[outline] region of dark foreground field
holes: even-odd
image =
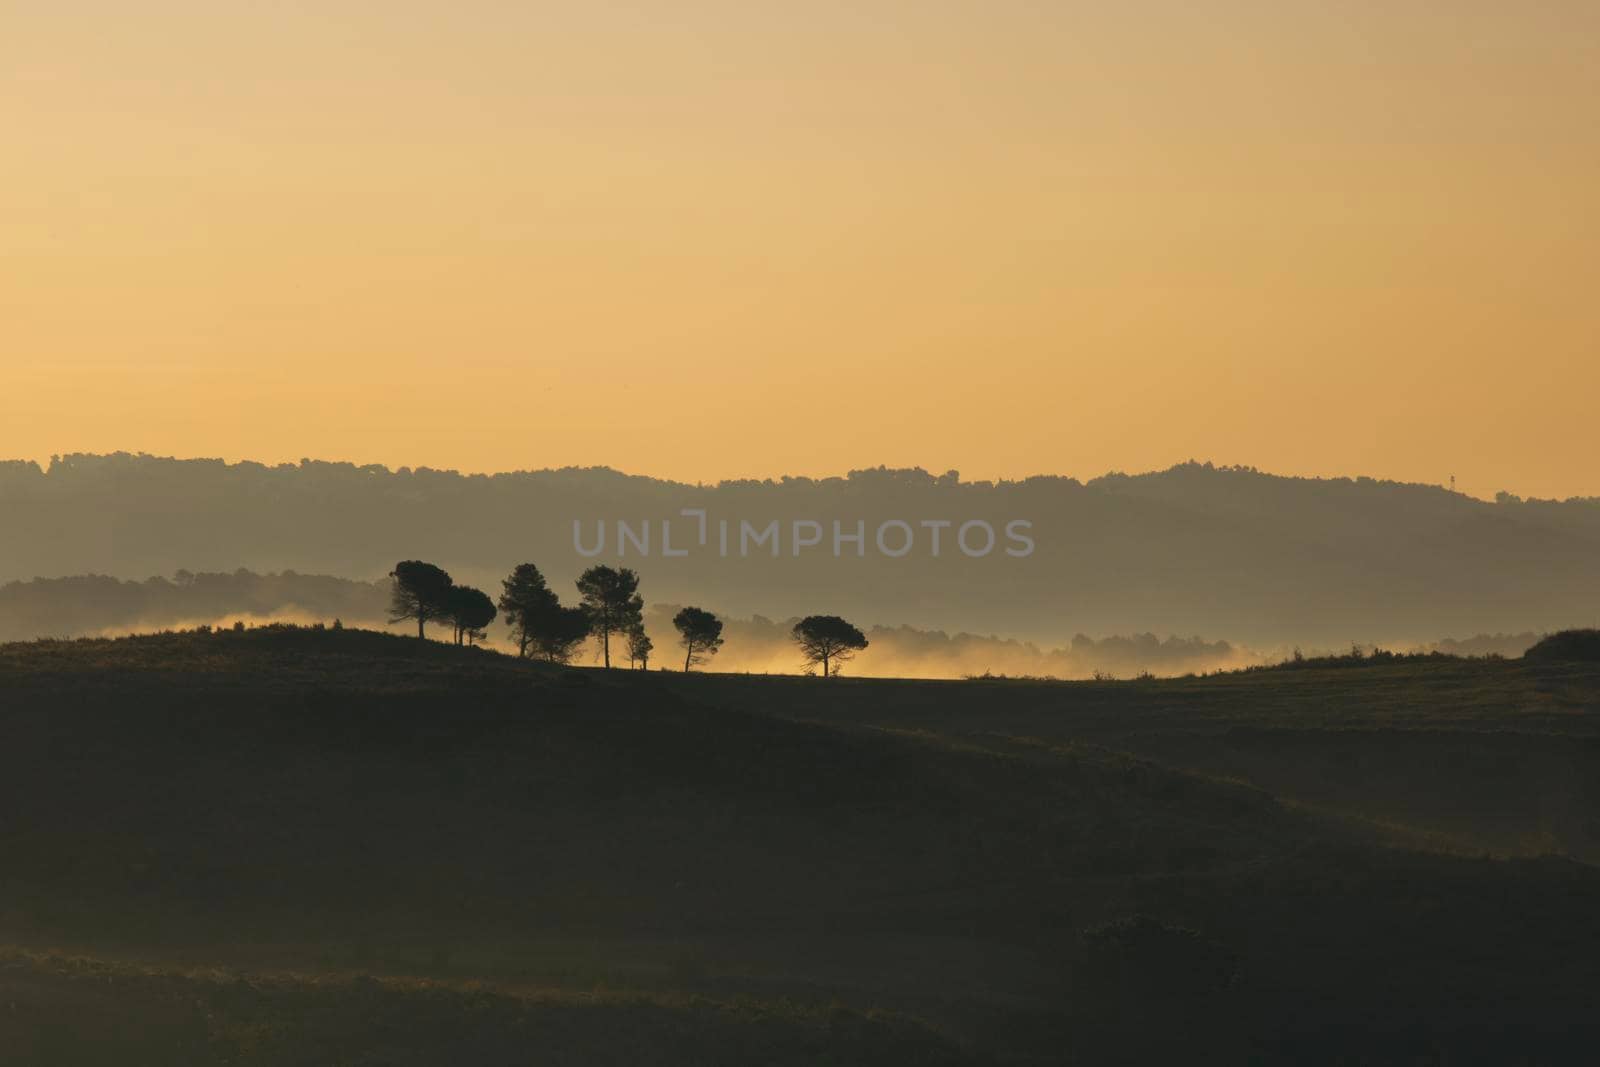
[[[1557,663],[1437,661],[1131,683],[933,683],[675,675],[547,669],[491,654],[356,631],[265,630],[0,647],[0,945],[0,1063],[363,1064],[1590,1063],[1600,1051],[1600,769],[1600,668]]]

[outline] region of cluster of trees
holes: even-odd
[[[399,562],[390,576],[393,580],[391,622],[416,620],[419,638],[424,637],[427,622],[452,624],[455,644],[469,643],[487,637],[486,628],[496,617],[496,607],[485,592],[470,586],[456,585],[448,573],[433,564],[413,560]]]
[[[639,575],[629,568],[598,565],[585,570],[577,581],[578,604],[564,606],[534,563],[520,563],[504,581],[498,605],[479,589],[457,584],[440,566],[410,559],[394,565],[390,622],[416,621],[419,638],[425,638],[427,622],[451,624],[456,645],[486,638],[486,628],[499,616],[505,620],[521,657],[566,664],[589,636],[597,638],[605,668],[611,668],[610,647],[613,636],[625,640],[631,668],[647,669],[654,644],[643,627],[644,601],[638,591]],[[793,626],[792,635],[810,672],[820,665],[824,678],[838,673],[838,666],[868,646],[868,640],[857,627],[836,616],[809,616]],[[711,612],[692,606],[681,609],[672,619],[684,652],[684,671],[709,661],[722,648],[724,622]]]
[[[590,633],[592,619],[582,606],[564,606],[534,564],[521,564],[504,580],[499,606],[518,648],[519,656],[536,658],[554,662],[566,662]]]

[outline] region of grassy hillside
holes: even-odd
[[[238,974],[214,969],[187,971],[111,964],[90,958],[0,951],[0,995],[9,1005],[0,1016],[0,1041],[8,1063],[56,1063],[78,1067],[137,1063],[179,1067],[220,1063],[243,1065],[330,1064],[394,1067],[447,1063],[491,1067],[533,1062],[578,1067],[696,1064],[810,1065],[820,1062],[957,1064],[967,1060],[953,1045],[913,1022],[879,1014],[862,1015],[840,1007],[818,1009],[629,994],[491,991],[433,980]]]
[[[842,679],[821,702],[808,679],[724,676],[693,680],[697,699],[724,706],[754,708],[811,721],[933,731],[946,738],[993,747],[1087,744],[1120,750],[1211,776],[1251,782],[1283,800],[1360,817],[1448,840],[1463,849],[1506,855],[1564,854],[1600,863],[1600,662],[1430,658],[1301,669],[1271,669],[1171,680],[1067,683],[995,680],[951,684]]]
[[[542,668],[490,653],[358,631],[265,630],[0,646],[0,936],[19,950],[0,973],[25,1006],[3,1024],[48,1055],[63,1020],[169,1019],[193,1062],[1012,1062],[1294,1059],[1302,1062],[1563,1059],[1599,1036],[1600,871],[1561,856],[1487,858],[1466,833],[1444,836],[1421,820],[1376,819],[1331,795],[1309,804],[1290,787],[1339,744],[1469,737],[1516,764],[1526,742],[1589,746],[1600,685],[1587,668],[1481,664],[1261,673],[1160,684],[907,683],[673,675]],[[108,961],[104,985],[75,984],[63,964],[24,954],[52,947]],[[154,1007],[190,998],[215,1006],[202,1039],[189,1016]],[[256,1032],[277,1035],[230,1060],[227,1043]],[[1428,764],[1427,747],[1372,774]],[[1232,781],[1201,765],[1237,754]]]

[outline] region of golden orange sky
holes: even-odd
[[[1600,493],[1600,5],[1587,2],[1265,2],[707,2],[613,4],[324,0],[259,4],[190,0],[0,4],[0,458],[118,449],[276,461],[308,457],[479,470],[598,464],[678,479],[829,473],[886,462],[987,477],[1150,469],[1193,457],[1306,475],[1359,473],[1545,496]]]

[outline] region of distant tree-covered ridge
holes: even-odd
[[[102,574],[17,581],[0,586],[0,640],[25,640],[40,637],[76,637],[103,633],[163,629],[241,619],[359,623],[381,627],[389,606],[390,583],[386,580],[368,582],[288,571],[258,574],[242,569],[224,573],[192,572],[180,569],[171,577],[156,576],[141,580],[119,580]]]
[[[716,590],[715,610],[724,618],[824,612],[862,621],[892,621],[930,630],[1008,633],[1046,643],[1072,633],[1220,634],[1260,649],[1298,642],[1338,650],[1356,639],[1416,644],[1447,634],[1541,631],[1592,624],[1600,593],[1600,500],[1478,500],[1434,486],[1356,479],[1302,479],[1192,462],[1148,474],[987,482],[918,470],[865,469],[834,478],[786,478],[689,485],[592,467],[489,475],[308,461],[274,466],[116,454],[59,456],[45,468],[30,462],[0,465],[0,580],[92,572],[133,580],[178,569],[341,574],[377,579],[402,558],[443,560],[459,583],[498,591],[510,561],[536,559],[551,587],[568,591],[583,571],[598,563],[634,570],[654,600],[692,605]],[[931,555],[924,545],[902,559],[819,550],[725,558],[715,552],[717,521],[863,523],[869,532],[889,521],[982,520],[1001,532],[1012,519],[1027,519],[1036,548],[1028,557]],[[651,551],[587,559],[575,551],[573,525],[657,523]],[[691,549],[684,558],[663,558],[659,523],[671,519],[674,546]],[[705,511],[709,535],[703,543],[686,511]]]

